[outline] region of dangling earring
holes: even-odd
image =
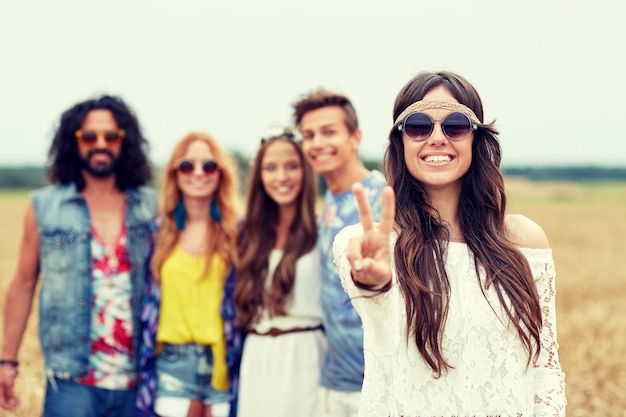
[[[221,220],[221,216],[218,205],[216,199],[213,199],[210,204],[210,214],[212,219],[215,223],[219,223]]]
[[[173,217],[176,225],[179,231],[184,229],[185,223],[186,214],[184,205],[182,200],[179,200],[173,212]]]

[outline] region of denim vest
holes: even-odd
[[[37,221],[40,243],[40,269],[41,283],[39,307],[39,337],[45,361],[46,373],[63,379],[80,378],[87,374],[90,351],[90,331],[92,315],[92,272],[90,216],[86,201],[77,191],[75,185],[53,185],[33,192],[31,196]],[[140,315],[144,296],[146,275],[148,271],[155,230],[156,198],[151,188],[143,188],[126,190],[126,228],[131,266],[133,335],[133,361],[138,364],[141,337]]]

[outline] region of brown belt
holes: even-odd
[[[254,329],[249,327],[245,329],[246,333],[264,336],[270,336],[275,337],[286,334],[292,333],[322,330],[323,328],[322,324],[314,327],[298,327],[284,330],[276,328],[271,328],[266,332],[259,332]]]

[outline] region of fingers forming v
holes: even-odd
[[[346,250],[346,256],[352,268],[353,280],[363,285],[372,286],[383,285],[391,280],[389,242],[390,244],[391,233],[394,229],[396,208],[395,194],[391,186],[384,186],[382,193],[382,202],[380,223],[375,227],[372,211],[367,198],[365,189],[359,182],[351,187],[356,200],[359,217],[363,230],[363,236],[351,239]]]
[[[362,184],[358,182],[352,185],[352,190],[357,203],[358,212],[360,221],[362,225],[364,233],[373,230],[373,217],[370,206],[367,200],[365,190]]]
[[[388,235],[392,232],[395,220],[395,215],[396,211],[395,206],[395,194],[391,186],[386,185],[383,190],[381,217],[379,225],[379,231],[384,234]]]

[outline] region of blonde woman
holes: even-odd
[[[157,381],[155,412],[164,417],[203,417],[225,415],[228,401],[234,400],[238,352],[233,325],[232,291],[234,286],[234,263],[237,228],[237,216],[234,203],[237,187],[236,167],[232,159],[212,136],[203,132],[192,132],[183,137],[176,145],[166,167],[163,185],[163,208],[162,225],[152,261],[152,269],[155,281],[161,284],[160,310],[156,337],[158,354],[156,360]]]

